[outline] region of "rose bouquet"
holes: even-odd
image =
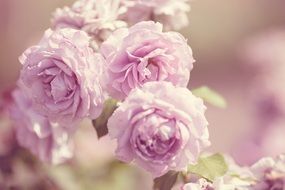
[[[219,154],[210,155],[204,151],[210,146],[208,123],[205,115],[206,107],[203,101],[223,108],[227,105],[220,95],[206,87],[189,90],[187,87],[190,79],[190,73],[195,62],[191,48],[184,37],[176,31],[188,25],[187,13],[190,9],[189,0],[78,0],[72,6],[57,9],[53,15],[51,26],[36,45],[28,48],[19,58],[22,68],[16,87],[10,92],[11,98],[8,106],[18,145],[27,149],[41,160],[50,164],[60,164],[72,158],[74,152],[73,139],[82,121],[87,119],[93,126],[99,138],[107,135],[116,142],[115,158],[122,164],[138,166],[147,171],[154,180],[153,189],[166,190],[174,188],[185,190],[248,190],[285,189],[285,163],[282,155],[275,160],[271,158],[265,158],[250,167],[244,168],[237,165],[230,157]]]

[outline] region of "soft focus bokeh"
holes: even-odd
[[[188,41],[193,50],[196,61],[191,76],[189,87],[193,88],[206,85],[220,93],[227,100],[228,106],[224,109],[208,106],[207,115],[212,145],[209,151],[218,152],[225,152],[234,156],[240,164],[251,164],[262,156],[274,156],[285,151],[285,123],[284,119],[285,101],[285,88],[284,84],[285,74],[285,0],[251,0],[243,1],[231,0],[192,0],[189,27],[181,31]],[[90,122],[86,121],[76,135],[75,150],[75,158],[68,163],[57,167],[40,166],[39,170],[31,160],[25,160],[17,163],[17,174],[16,179],[29,182],[36,181],[45,184],[45,189],[59,189],[63,187],[70,190],[87,189],[114,189],[151,189],[150,176],[136,168],[127,168],[123,165],[113,161],[112,153],[113,145],[108,138],[104,138],[98,142],[96,134]],[[50,25],[51,14],[58,7],[72,4],[72,0],[50,0],[46,1],[32,0],[0,0],[0,92],[14,85],[18,77],[21,66],[18,60],[19,55],[29,46],[37,42],[41,37],[43,33]],[[8,122],[1,118],[0,123],[0,154],[4,156],[6,151],[11,152],[11,157],[16,157],[7,145],[13,146],[12,134],[7,130]],[[11,158],[1,156],[0,163],[1,167],[0,184],[7,172],[15,171],[15,168],[2,168]],[[0,103],[8,101],[2,97]],[[33,173],[38,174],[36,179]],[[22,154],[28,154],[23,150]],[[137,185],[138,182],[144,185]],[[133,183],[127,183],[126,180]]]

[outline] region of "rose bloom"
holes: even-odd
[[[254,190],[281,190],[285,189],[285,155],[280,155],[277,159],[273,160],[275,159],[269,157],[263,158],[256,163],[251,167],[251,171],[252,171],[255,177],[256,183],[252,188]]]
[[[150,22],[141,22],[129,28],[118,29],[101,46],[101,51],[107,61],[107,77],[106,82],[107,90],[113,98],[124,99],[133,88],[140,87],[145,83],[151,81],[168,81],[176,85],[185,87],[188,83],[194,60],[192,55],[192,51],[184,37],[178,33],[174,32],[162,32],[162,25],[159,23]]]
[[[128,9],[125,14],[124,14],[119,17],[127,22],[132,25],[138,23],[136,22],[153,20],[154,21],[161,22],[164,26],[166,30],[174,29],[175,30],[179,30],[185,27],[189,24],[188,17],[187,15],[190,10],[189,0],[153,0],[149,1],[145,0],[127,0],[122,2]]]
[[[188,89],[174,86],[168,82],[148,82],[140,89],[138,88],[133,90],[122,104],[115,111],[108,121],[108,127],[111,138],[116,139],[118,144],[116,151],[116,155],[121,161],[128,162],[134,161],[137,164],[152,173],[154,177],[160,176],[171,170],[182,170],[186,168],[188,164],[192,164],[196,163],[199,153],[210,144],[208,131],[207,127],[208,123],[204,115],[206,109],[201,99],[194,96]]]
[[[70,132],[64,128],[55,123],[50,123],[46,117],[40,115],[33,110],[31,102],[20,89],[15,89],[12,95],[14,99],[14,104],[11,108],[11,117],[14,122],[16,137],[19,144],[23,147],[28,149],[41,160],[47,162],[55,164],[61,163],[72,156],[72,147],[69,141]]]
[[[126,7],[122,6],[120,0],[78,0],[70,7],[59,8],[54,12],[52,22],[52,28],[56,29],[61,28],[72,28],[85,31],[91,36],[95,43],[92,44],[96,50],[98,48],[97,43],[99,44],[105,40],[113,30],[127,25],[124,21],[118,20],[118,16],[126,11]]]
[[[21,85],[28,95],[38,112],[43,115],[48,117],[51,122],[56,122],[65,126],[74,125],[82,119],[86,117],[93,119],[100,115],[103,106],[104,96],[100,83],[100,76],[103,70],[104,60],[100,55],[93,52],[89,46],[89,38],[85,32],[72,29],[62,29],[57,31],[47,30],[43,38],[39,44],[26,50],[20,58],[20,61],[23,65],[20,77]]]

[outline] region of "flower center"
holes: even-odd
[[[145,80],[143,81],[155,81],[159,80],[159,69],[160,71],[159,65],[154,61],[156,60],[151,59],[150,58],[146,67],[146,71],[147,71],[145,74]]]
[[[55,103],[57,103],[65,100],[71,97],[74,93],[76,89],[76,83],[77,83],[75,75],[70,73],[66,73],[63,69],[59,67],[55,64],[53,64],[50,66],[45,68],[39,75],[41,77],[44,90],[45,94],[50,98],[52,98]],[[51,62],[53,61],[49,60],[47,61]]]
[[[134,128],[133,134],[131,139],[134,150],[142,159],[146,160],[150,160],[153,162],[160,162],[169,160],[177,151],[179,146],[179,138],[180,134],[176,124],[176,121],[162,116],[155,111],[149,113],[149,115],[142,117],[135,123]]]

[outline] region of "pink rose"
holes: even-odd
[[[192,51],[184,37],[178,33],[172,32],[162,32],[162,25],[159,23],[150,22],[142,22],[135,25],[128,29],[126,28],[117,30],[101,45],[101,51],[107,61],[107,77],[106,82],[107,90],[110,94],[112,96],[118,99],[124,99],[133,88],[140,87],[145,83],[151,81],[168,81],[176,85],[185,87],[188,83],[194,60],[192,55]]]
[[[28,149],[35,155],[39,157],[43,161],[51,163],[56,164],[60,163],[72,156],[72,150],[69,141],[70,132],[55,123],[50,123],[45,117],[40,115],[33,110],[31,101],[30,101],[19,88],[13,91],[14,104],[11,110],[11,117],[14,121],[15,125],[16,137],[19,145]]]
[[[256,163],[251,167],[251,171],[252,171],[255,177],[256,184],[251,188],[254,190],[263,190],[267,189],[274,190],[281,190],[285,189],[285,155],[280,155],[277,159],[273,159],[269,157],[263,158]]]
[[[151,20],[161,22],[164,26],[166,30],[174,29],[175,30],[179,30],[184,27],[186,27],[189,23],[187,14],[190,10],[189,0],[153,0],[149,1],[143,0],[125,0],[127,1],[122,1],[125,7],[129,8],[126,13],[119,17],[127,22],[132,25],[137,23],[141,21],[147,21]]]
[[[47,30],[39,45],[30,48],[20,57],[20,61],[23,65],[20,77],[21,82],[30,99],[32,99],[35,107],[39,113],[47,117],[51,122],[55,122],[65,126],[75,124],[85,117],[93,119],[100,115],[103,106],[104,96],[100,84],[100,79],[104,63],[103,59],[100,55],[93,52],[89,46],[89,38],[85,32],[72,29],[62,29],[55,31]]]
[[[121,27],[125,27],[126,25],[125,21],[118,20],[118,16],[123,13],[127,9],[123,6],[121,6],[120,0],[78,0],[70,7],[65,7],[61,9],[59,7],[55,12],[52,21],[52,28],[58,29],[59,28],[72,28],[85,31],[91,36],[93,40],[99,44],[105,40],[113,30]],[[94,42],[93,45],[97,45]]]
[[[186,168],[188,164],[192,164],[196,163],[199,153],[210,144],[208,139],[209,137],[207,127],[208,123],[204,115],[206,109],[201,99],[194,96],[188,89],[174,86],[168,82],[148,82],[140,89],[134,89],[109,119],[108,124],[109,133],[112,138],[117,140],[117,147],[116,154],[119,159],[125,162],[134,162],[152,173],[155,177],[160,176],[171,170],[182,170]]]

